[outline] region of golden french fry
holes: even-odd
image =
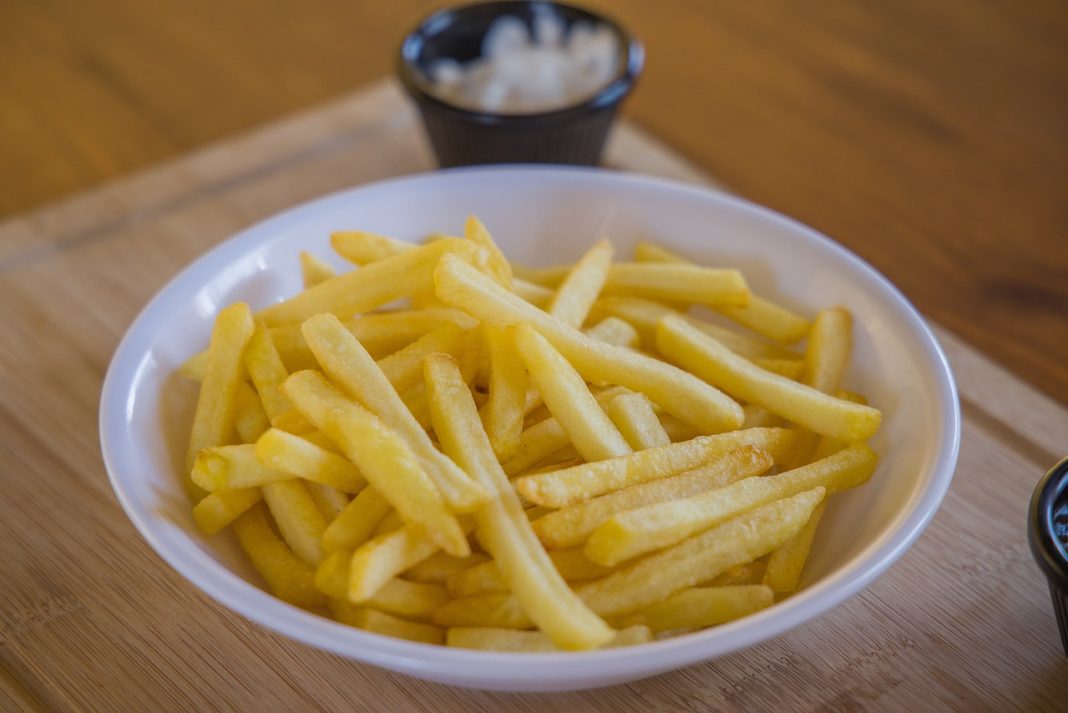
[[[606,240],[601,240],[594,245],[574,266],[557,289],[549,303],[546,311],[566,325],[577,328],[583,324],[592,306],[605,284],[613,253],[612,244]]]
[[[739,398],[767,408],[774,413],[818,433],[850,442],[864,441],[877,430],[882,416],[878,410],[839,399],[807,386],[766,371],[732,352],[682,320],[670,316],[662,319],[657,328],[657,342],[659,351],[672,361],[689,369],[711,383],[717,384]]]
[[[807,334],[811,325],[808,320],[784,307],[751,293],[749,303],[743,307],[719,307],[717,311],[738,323],[762,335],[780,342],[791,343],[798,341]],[[648,243],[638,243],[635,247],[635,260],[639,262],[693,263],[665,248]]]
[[[261,400],[255,389],[246,382],[241,381],[238,386],[235,403],[234,424],[236,430],[241,441],[247,443],[255,442],[271,425]]]
[[[308,342],[327,374],[349,394],[389,426],[418,460],[419,466],[451,508],[459,512],[469,512],[486,500],[488,494],[450,460],[436,449],[417,419],[390,383],[385,373],[333,315],[319,315],[306,321],[302,328]],[[403,491],[383,489],[382,493],[392,502],[395,497],[405,497]],[[407,511],[403,508],[397,508],[403,517]]]
[[[444,631],[440,628],[430,624],[409,621],[369,607],[356,606],[348,602],[330,599],[331,612],[338,621],[357,628],[386,636],[422,643],[442,645],[444,641]]]
[[[457,598],[492,592],[508,592],[509,587],[495,561],[490,560],[453,573],[446,578],[446,585],[450,593]],[[610,573],[612,569],[593,562],[587,558],[580,548],[547,551],[548,555],[557,571],[566,582],[574,582],[600,578]]]
[[[685,589],[646,609],[624,617],[616,623],[620,626],[645,626],[654,632],[682,629],[693,630],[714,626],[736,620],[770,606],[774,601],[774,594],[770,588],[762,585],[747,585],[741,586],[697,587]]]
[[[424,534],[421,528],[408,525],[402,528],[376,537],[360,546],[353,554],[350,565],[349,600],[358,603],[367,601],[390,580],[431,556],[439,549],[438,545]],[[464,526],[465,536],[470,527]]]
[[[784,425],[783,419],[777,416],[763,406],[756,406],[749,403],[742,407],[745,414],[745,419],[743,423],[743,428],[770,427],[775,427]]]
[[[343,491],[326,484],[305,480],[304,482],[305,488],[327,523],[332,522],[343,512],[350,502],[348,495]]]
[[[445,322],[403,349],[377,362],[378,366],[388,380],[398,392],[403,392],[417,384],[422,382],[422,364],[427,355],[437,352],[458,356],[465,344],[465,332],[454,323]],[[338,321],[334,327],[343,331],[343,325]],[[321,315],[316,319],[323,319],[329,315]]]
[[[805,361],[798,359],[786,359],[756,358],[752,360],[754,364],[767,371],[792,380],[797,380],[801,378],[805,369]]]
[[[210,536],[220,531],[262,499],[261,488],[254,487],[240,489],[210,493],[200,500],[193,509],[193,517],[200,530]]]
[[[594,461],[624,455],[631,452],[631,448],[599,405],[580,375],[560,353],[542,336],[529,326],[521,325],[510,328],[517,350],[526,366],[531,379],[536,385],[551,413],[563,427],[573,445],[586,460]]]
[[[641,394],[632,392],[619,395],[608,401],[604,408],[605,412],[619,430],[629,445],[636,451],[670,444],[670,439],[660,422],[648,398]]]
[[[419,460],[405,441],[368,410],[347,398],[318,373],[306,371],[291,375],[283,385],[283,391],[300,411],[322,431],[327,434],[356,465],[364,476],[408,522],[424,527],[428,537],[450,553],[461,556],[469,552],[468,543],[454,515],[447,510],[442,494],[424,470]]]
[[[629,455],[542,474],[518,478],[515,482],[516,489],[530,502],[551,507],[563,507],[599,495],[626,487],[680,473],[695,468],[742,446],[751,445],[768,451],[776,462],[781,462],[795,440],[795,435],[785,428],[761,428],[698,437],[692,440],[639,451]]]
[[[525,266],[512,262],[511,265],[515,276],[524,280],[550,288],[556,288],[572,270],[572,265],[568,264],[549,267],[535,268]]]
[[[374,530],[372,537],[376,536],[397,530],[405,525],[404,521],[396,510],[391,510],[379,521]]]
[[[515,596],[508,593],[490,593],[459,599],[454,599],[435,611],[432,618],[435,624],[446,627],[489,627],[513,629],[529,629],[535,627],[533,622]],[[608,633],[607,642],[611,637],[611,629],[602,623]]]
[[[204,350],[194,355],[181,364],[178,369],[179,373],[184,377],[190,380],[198,382],[202,382],[205,374],[207,370],[210,359],[209,350]]]
[[[540,308],[545,308],[553,297],[555,293],[552,289],[535,283],[513,277],[513,289],[517,295],[526,301]]]
[[[487,555],[480,553],[475,553],[463,558],[457,558],[442,552],[438,552],[404,571],[403,576],[407,579],[420,582],[445,583],[449,577],[457,572],[465,570],[491,560]]]
[[[320,258],[306,251],[301,251],[299,257],[304,288],[308,288],[325,281],[336,276],[337,273],[331,265]]]
[[[198,455],[191,473],[192,481],[207,492],[224,491],[261,486],[266,483],[295,479],[296,475],[269,467],[257,459],[254,444],[241,444],[205,449]]]
[[[708,581],[701,583],[702,586],[715,587],[748,585],[761,584],[765,570],[766,562],[762,560],[732,567]]]
[[[322,558],[322,536],[326,526],[325,518],[299,479],[265,483],[261,488],[264,501],[273,517],[284,540],[298,557],[311,566],[317,566]]]
[[[445,587],[439,584],[411,582],[400,578],[393,578],[380,588],[366,603],[370,607],[390,614],[418,619],[426,619],[437,609],[447,603],[451,598]],[[332,599],[347,600],[350,575],[349,569],[352,553],[345,550],[340,550],[327,556],[316,571],[314,583],[317,588]]]
[[[376,526],[391,509],[389,502],[372,486],[363,489],[325,529],[323,535],[323,548],[325,552],[332,553],[342,550],[352,550],[366,542],[371,536]]]
[[[825,496],[824,488],[816,488],[760,507],[673,546],[644,558],[599,580],[578,587],[577,592],[595,612],[606,617],[615,617],[648,607],[683,589],[709,579],[736,565],[752,561],[772,551],[796,535]]]
[[[338,231],[331,234],[330,242],[332,247],[341,256],[357,265],[362,266],[388,258],[415,249],[416,245],[378,234],[365,231]]]
[[[244,350],[255,329],[248,304],[237,303],[220,311],[216,319],[211,338],[208,367],[201,385],[193,420],[185,464],[183,483],[194,500],[199,500],[204,494],[189,478],[197,456],[204,449],[228,444],[235,427],[234,420],[238,387],[242,382]]]
[[[451,647],[503,652],[551,652],[560,650],[544,632],[485,627],[453,627],[446,630],[446,645]],[[652,641],[652,634],[648,627],[634,626],[616,632],[612,640],[602,648],[629,646]]]
[[[821,486],[830,494],[862,484],[870,478],[876,463],[875,453],[867,445],[857,444],[828,458],[778,475],[741,480],[728,486],[690,497],[646,506],[614,515],[599,526],[591,535],[584,548],[585,554],[593,561],[606,566],[614,566],[623,561],[673,544],[761,505]],[[772,465],[770,456],[762,453],[764,470]]]
[[[349,460],[303,437],[273,428],[263,434],[253,447],[254,455],[258,462],[271,469],[319,483],[349,493],[357,493],[365,487],[367,482],[356,466]]]
[[[263,403],[264,410],[269,418],[274,418],[289,410],[291,405],[286,397],[280,392],[279,387],[288,375],[287,371],[266,327],[259,323],[246,347],[244,358],[246,368]]]
[[[513,277],[510,264],[504,256],[486,227],[477,217],[472,215],[466,219],[464,229],[465,237],[486,250],[488,254],[487,266],[489,274],[501,285],[508,290],[512,289]]]
[[[409,296],[426,284],[435,267],[443,255],[452,254],[460,260],[478,261],[485,254],[470,241],[458,240],[444,240],[410,250],[367,265],[357,270],[342,274],[308,289],[285,301],[262,310],[257,317],[270,326],[300,322],[318,313],[333,312],[348,314],[367,311],[401,298]]]
[[[748,304],[750,295],[745,279],[738,270],[710,268],[680,263],[617,263],[609,268],[603,290],[606,295],[620,294],[654,299],[714,306],[732,306],[743,307]]]
[[[316,432],[316,427],[294,408],[272,419],[270,425],[273,428],[295,435],[306,435]]]
[[[493,556],[522,608],[557,645],[569,649],[589,649],[602,645],[613,637],[611,629],[581,604],[556,570],[531,528],[517,496],[495,457],[488,439],[482,428],[473,400],[454,359],[445,355],[431,355],[424,364],[433,425],[445,451],[495,497],[482,509],[474,514],[480,539]]]
[[[819,460],[848,447],[849,444],[834,438],[823,436],[818,441],[808,460]],[[866,398],[861,395],[851,392],[843,390],[839,390],[836,395],[840,398],[861,404],[867,404]],[[806,434],[811,432],[804,431],[799,433],[799,437],[804,439]],[[807,440],[802,440],[803,445],[807,445]],[[799,446],[797,452],[803,449]],[[799,459],[799,463],[804,461]]]
[[[603,297],[595,304],[595,313],[619,317],[630,323],[638,332],[644,346],[650,349],[655,348],[655,331],[657,322],[666,315],[678,315],[697,328],[713,337],[733,351],[748,358],[797,358],[783,347],[731,331],[711,323],[683,313],[656,301],[625,297]]]
[[[264,578],[274,595],[287,602],[302,607],[315,607],[324,604],[324,596],[313,587],[314,572],[312,568],[295,555],[283,541],[275,535],[269,523],[263,506],[258,504],[245,512],[233,522],[233,528],[239,543],[254,567]]]
[[[591,338],[613,345],[637,349],[641,344],[641,339],[637,330],[629,323],[618,317],[608,316],[583,332]]]
[[[811,548],[815,533],[823,514],[826,502],[824,500],[814,511],[809,520],[796,536],[771,553],[768,559],[764,575],[763,583],[776,593],[792,592],[796,590]]]
[[[567,326],[497,285],[457,256],[445,255],[433,275],[437,294],[446,303],[461,309],[493,326],[504,327],[527,322],[548,339],[586,380],[616,384],[645,393],[656,403],[686,422],[711,432],[736,428],[742,423],[743,414],[738,404],[701,380],[660,361],[625,348],[600,343]]]
[[[810,333],[805,355],[802,383],[826,394],[836,394],[852,350],[852,318],[848,311],[841,308],[823,309],[817,316]],[[802,429],[794,463],[801,464],[811,459],[821,440],[816,434]]]
[[[489,387],[489,397],[481,412],[482,423],[498,460],[502,462],[512,457],[519,449],[523,428],[528,378],[526,370],[512,340],[504,331],[496,328],[486,328],[484,333],[489,349],[490,368]]]
[[[690,497],[699,493],[722,487],[738,480],[755,475],[763,465],[753,446],[745,446],[729,452],[705,465],[676,475],[633,486],[546,513],[532,522],[535,532],[548,547],[567,548],[581,546],[595,529],[614,514],[661,502]]]

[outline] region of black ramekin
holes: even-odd
[[[618,107],[634,86],[643,66],[644,52],[641,43],[614,21],[589,11],[563,4],[540,1],[509,1],[463,5],[442,10],[428,17],[402,41],[398,56],[397,69],[400,80],[419,108],[432,146],[442,167],[490,163],[551,163],[593,165],[598,163]],[[589,99],[558,110],[527,114],[493,114],[460,107],[449,103],[436,94],[426,70],[435,59],[450,58],[462,63],[481,56],[482,39],[494,21],[504,15],[516,16],[531,26],[536,12],[543,12],[547,5],[569,26],[578,20],[608,26],[619,38],[621,71],[616,78]]]
[[[1068,552],[1066,546],[1060,542],[1055,531],[1054,513],[1068,503],[1068,458],[1065,458],[1050,470],[1037,486],[1030,504],[1029,515],[1029,540],[1033,556],[1047,578],[1065,655],[1068,656]]]

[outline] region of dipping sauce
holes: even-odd
[[[482,57],[463,64],[451,59],[439,59],[428,67],[428,74],[441,98],[461,107],[496,114],[525,114],[551,111],[580,103],[610,83],[620,73],[621,49],[617,35],[607,26],[578,21],[568,27],[563,19],[547,7],[534,16],[533,33],[527,23],[515,16],[504,16],[494,21],[482,41]]]

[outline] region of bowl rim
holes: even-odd
[[[168,565],[209,596],[248,619],[295,640],[351,658],[425,678],[469,686],[523,690],[567,690],[589,686],[585,679],[632,680],[727,654],[780,635],[828,611],[869,585],[914,543],[935,514],[951,482],[960,448],[960,404],[950,365],[934,334],[912,304],[889,280],[853,252],[811,228],[751,201],[707,187],[670,179],[585,167],[503,165],[466,167],[418,173],[340,190],[292,207],[245,228],[199,256],[168,281],[139,312],[116,349],[103,383],[99,412],[101,452],[113,491],[137,530]],[[922,346],[922,360],[933,368],[941,430],[928,479],[913,490],[908,501],[880,536],[822,580],[774,606],[734,622],[680,637],[631,647],[579,653],[504,653],[460,650],[399,640],[355,629],[284,602],[249,583],[206,555],[184,531],[179,538],[152,513],[141,509],[119,475],[129,455],[122,452],[120,434],[136,373],[156,330],[153,317],[164,309],[181,283],[210,277],[216,264],[234,260],[259,244],[264,235],[278,234],[309,214],[342,204],[356,191],[388,190],[405,183],[449,180],[454,176],[496,174],[497,181],[530,173],[660,190],[723,203],[789,230],[797,239],[817,244],[847,262],[896,306],[914,339]]]
[[[395,67],[396,73],[407,93],[419,103],[432,105],[437,109],[472,123],[515,128],[530,128],[549,124],[562,123],[620,103],[632,90],[644,66],[644,48],[641,42],[620,23],[603,13],[569,3],[556,2],[552,0],[490,0],[443,8],[427,14],[403,37],[397,49]],[[451,18],[475,9],[497,7],[502,10],[501,16],[507,14],[507,9],[522,6],[556,6],[581,13],[610,28],[621,41],[625,59],[617,75],[609,83],[587,98],[549,111],[517,113],[493,113],[465,107],[447,101],[435,90],[433,85],[415,65],[416,50],[429,30]]]

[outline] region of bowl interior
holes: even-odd
[[[831,499],[799,594],[750,619],[718,629],[651,646],[677,650],[657,661],[616,666],[614,673],[648,673],[731,650],[790,628],[848,596],[872,579],[908,546],[935,510],[952,474],[958,431],[955,390],[943,356],[921,320],[893,287],[853,255],[792,221],[724,195],[663,181],[582,169],[510,168],[448,171],[378,184],[331,196],[257,225],[205,255],[164,288],[136,321],[116,355],[106,383],[101,408],[103,448],[114,486],[132,519],[165,559],[213,596],[268,625],[268,609],[307,624],[316,617],[275,601],[254,588],[261,584],[228,536],[204,537],[195,528],[178,477],[197,389],[174,372],[185,359],[206,346],[214,315],[223,306],[241,299],[259,309],[300,290],[298,252],[306,249],[345,269],[329,248],[329,232],[345,228],[369,230],[415,241],[434,231],[459,232],[468,213],[478,214],[511,258],[534,266],[574,260],[597,238],[610,237],[623,257],[637,240],[655,240],[707,264],[740,266],[756,291],[808,313],[830,305],[846,305],[855,316],[855,351],[844,386],[864,394],[884,413],[884,424],[872,444],[882,460],[870,484]],[[476,685],[497,675],[483,671],[461,680],[428,669],[425,661],[456,654],[402,642],[389,645],[399,659],[375,661],[442,680]],[[365,659],[366,642],[385,640],[323,621],[332,638],[328,643],[290,628],[286,633]],[[573,656],[559,674],[580,681]],[[515,670],[504,688],[535,677]],[[635,654],[619,649],[616,658]]]

